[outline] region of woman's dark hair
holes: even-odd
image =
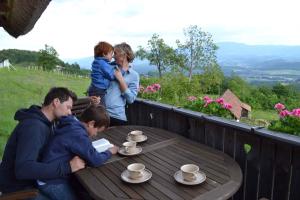
[[[109,127],[110,122],[110,118],[107,112],[106,111],[105,107],[104,107],[100,105],[90,105],[89,107],[84,110],[80,117],[80,121],[87,123],[94,120],[95,122],[94,128],[95,127],[99,128],[104,126],[105,128]]]
[[[75,102],[77,99],[77,95],[72,91],[64,87],[54,87],[52,88],[51,88],[45,97],[44,100],[43,106],[47,106],[51,104],[52,101],[56,98],[58,98],[60,101],[62,103],[66,101],[70,98]]]

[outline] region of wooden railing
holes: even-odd
[[[251,127],[245,124],[240,123],[212,116],[208,116],[200,113],[155,102],[138,99],[135,103],[128,106],[126,111],[127,113],[129,124],[156,127],[172,131],[191,139],[207,145],[226,153],[236,160],[239,164],[243,173],[243,182],[239,190],[231,199],[238,200],[252,200],[265,198],[275,200],[300,200],[300,138],[296,136],[281,133],[277,133],[258,127]],[[245,151],[245,146],[248,151]]]

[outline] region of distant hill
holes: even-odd
[[[217,60],[220,65],[225,71],[225,73],[230,71],[229,68],[233,70],[238,69],[250,68],[257,69],[280,69],[288,67],[290,69],[300,69],[300,46],[274,45],[248,45],[240,43],[228,42],[216,43],[219,48],[217,51]],[[133,65],[135,69],[141,73],[145,73],[156,70],[156,66],[151,66],[147,60],[143,60],[135,59]],[[93,57],[89,57],[85,58],[66,60],[70,62],[75,62],[79,64],[81,68],[90,69],[90,67]]]
[[[133,61],[132,65],[135,70],[139,73],[142,74],[146,74],[151,71],[155,71],[157,69],[155,66],[151,65],[150,64],[148,60],[141,60],[137,58]],[[86,69],[91,69],[91,64],[94,58],[92,57],[84,57],[86,58],[75,59],[65,60],[66,62],[70,62],[79,64],[80,67]]]

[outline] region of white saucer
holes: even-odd
[[[141,142],[143,142],[147,140],[147,136],[145,135],[143,135],[141,139],[137,140],[132,139],[132,137],[128,135],[126,139],[127,139],[127,141]]]
[[[126,182],[131,183],[142,183],[148,181],[152,176],[152,172],[150,170],[146,169],[145,169],[143,173],[143,176],[142,177],[137,179],[133,179],[129,178],[129,174],[128,170],[123,171],[121,175],[121,179]]]
[[[138,146],[136,146],[136,151],[131,153],[129,153],[125,151],[125,147],[123,147],[119,148],[118,152],[119,154],[127,156],[131,156],[136,155],[142,152],[142,147]]]
[[[201,183],[205,181],[206,179],[206,175],[202,172],[200,171],[197,173],[196,180],[192,181],[188,181],[184,180],[182,174],[181,170],[180,170],[178,171],[174,174],[174,176],[175,180],[180,183],[182,184],[189,185],[196,185]]]

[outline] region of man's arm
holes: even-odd
[[[15,173],[17,179],[50,179],[55,178],[64,177],[72,172],[70,164],[61,162],[49,163],[50,164],[38,162],[39,156],[45,144],[47,139],[46,135],[51,130],[47,126],[39,124],[33,124],[31,120],[26,121],[28,122],[24,122],[23,126],[19,129],[17,146],[15,166]]]

